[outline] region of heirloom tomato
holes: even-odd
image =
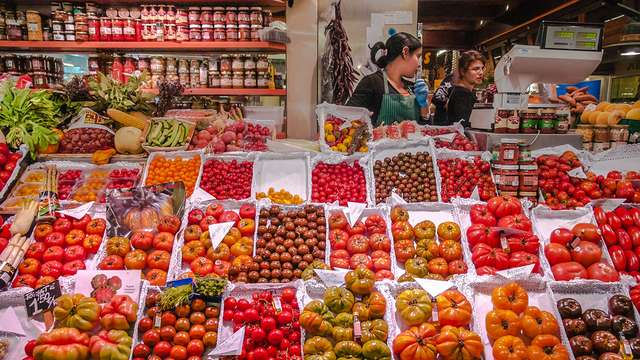
[[[460,327],[468,325],[471,319],[472,309],[471,305],[463,294],[456,290],[447,290],[436,297],[438,313],[438,320],[442,326],[447,325]]]
[[[542,310],[534,306],[529,306],[524,311],[521,318],[521,327],[524,334],[530,338],[533,338],[538,335],[545,334],[555,335],[559,334],[559,328],[558,323],[553,314],[549,312]]]
[[[394,353],[398,354],[401,360],[435,360],[437,356],[437,351],[434,339],[437,333],[437,332],[434,326],[428,323],[424,323],[418,326],[414,326],[400,333],[393,341],[393,349]]]
[[[446,359],[460,359],[465,360],[480,359],[484,348],[480,336],[476,333],[460,327],[450,326],[443,326],[435,340],[437,352]]]
[[[413,326],[421,324],[429,320],[431,316],[432,306],[431,298],[427,292],[421,289],[408,289],[399,294],[396,300],[396,308],[400,316],[408,326]]]
[[[571,261],[569,262],[565,262],[554,265],[551,268],[552,273],[556,281],[566,281],[578,278],[588,278],[588,274],[586,269],[580,264],[576,262]]]
[[[528,358],[526,344],[516,335],[508,335],[497,339],[493,345],[492,350],[493,356],[495,360],[525,360]]]
[[[100,307],[94,298],[86,297],[81,294],[76,294],[72,295],[66,294],[59,297],[56,301],[56,305],[53,311],[54,318],[59,326],[75,328],[84,331],[88,331],[92,329],[99,320]]]
[[[518,198],[511,196],[497,196],[490,199],[487,203],[487,209],[494,215],[499,219],[509,215],[516,215],[522,213],[522,207],[520,202]]]
[[[528,295],[525,289],[515,282],[512,282],[505,285],[494,288],[492,292],[491,299],[493,304],[496,309],[507,310],[511,310],[518,314],[522,313],[528,307]]]
[[[345,276],[345,284],[347,288],[357,295],[365,295],[370,294],[372,290],[374,285],[375,277],[374,273],[370,270],[364,267],[359,267],[354,270],[348,272]]]
[[[33,350],[33,358],[39,360],[57,360],[62,359],[77,360],[88,359],[89,355],[89,336],[75,328],[70,328],[65,327],[52,329],[50,332],[43,333],[36,339],[36,345]]]
[[[488,312],[485,317],[485,326],[487,333],[487,335],[492,342],[504,336],[509,335],[518,336],[521,330],[520,319],[516,313],[510,310],[495,309]]]

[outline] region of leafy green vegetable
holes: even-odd
[[[17,89],[14,82],[7,81],[4,85],[4,96],[0,102],[0,127],[6,131],[6,142],[15,149],[24,143],[28,146],[32,158],[35,158],[38,147],[44,147],[56,143],[60,140],[53,130],[60,123],[59,114],[59,105],[51,99],[51,94],[44,90],[33,92],[29,89]]]
[[[202,295],[211,297],[216,296],[220,296],[224,290],[224,289],[227,284],[227,280],[223,278],[217,277],[208,276],[206,277],[200,277],[196,278],[195,283],[195,292]]]
[[[90,79],[88,85],[95,98],[95,103],[93,110],[100,113],[104,113],[107,109],[112,108],[125,112],[138,111],[145,113],[149,113],[151,109],[151,105],[149,101],[153,99],[153,95],[142,92],[140,88],[146,79],[145,73],[139,77],[131,76],[127,83],[123,84],[102,73],[98,73],[98,75]]]

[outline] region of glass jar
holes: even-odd
[[[226,30],[225,25],[214,25],[213,36],[213,40],[216,41],[226,41]]]
[[[241,41],[251,41],[251,30],[249,25],[239,25],[238,28],[238,40]]]
[[[519,178],[520,180],[519,165],[501,165],[497,164],[495,166],[498,189],[501,191],[517,191],[519,187]]]
[[[197,26],[196,28],[193,23],[190,25],[189,34],[189,40],[192,41],[201,41],[202,39],[202,34],[199,25],[195,25]]]
[[[610,141],[609,136],[609,129],[608,125],[595,125],[594,128],[594,142],[599,143],[609,142]]]
[[[221,78],[220,77],[220,73],[217,71],[209,71],[208,76],[208,87],[213,88],[219,88],[220,86],[220,82]]]
[[[100,20],[100,41],[112,41],[112,24],[111,19],[102,17]]]
[[[42,24],[42,19],[39,12],[34,10],[26,10],[27,32],[27,39],[31,41],[43,41]]]
[[[237,72],[241,72],[245,70],[244,67],[244,62],[241,54],[235,54],[232,63],[232,70],[234,73]]]
[[[269,87],[270,77],[270,76],[268,72],[258,72],[257,83],[257,87],[260,88],[265,89]]]
[[[202,28],[201,33],[202,41],[212,41],[214,38],[214,34],[213,25],[209,24],[202,24]]]
[[[272,12],[269,10],[264,10],[263,13],[263,27],[269,27],[272,21],[273,15],[272,17]]]
[[[65,41],[76,41],[75,32],[76,31],[65,31]]]
[[[177,8],[175,21],[176,25],[188,25],[189,23],[189,13],[187,8]]]
[[[235,71],[237,72],[233,72],[232,83],[232,87],[235,88],[243,88],[244,86],[244,75],[242,71]]]
[[[245,55],[244,66],[244,70],[247,71],[256,71],[256,63],[254,58],[250,55]]]
[[[221,72],[220,85],[221,88],[232,88],[233,84],[231,72],[226,71],[222,71],[224,72]]]
[[[538,168],[536,164],[532,164],[528,165],[519,165],[519,191],[530,192],[536,192],[538,189]]]
[[[226,35],[227,41],[238,41],[238,29],[237,25],[227,25],[226,28]]]
[[[612,125],[610,128],[610,135],[609,137],[611,142],[628,142],[629,136],[629,125]]]
[[[225,8],[226,14],[225,12],[226,17],[225,21],[225,25],[236,25],[238,24],[237,15],[237,9],[238,8],[229,6]]]
[[[267,57],[268,56],[263,54],[258,57],[258,60],[256,64],[256,68],[258,72],[268,72],[269,68],[269,61]]]
[[[200,64],[199,71],[199,86],[205,89],[208,85],[208,71],[206,61],[202,61]]]
[[[539,119],[538,115],[538,111],[534,109],[528,109],[520,111],[520,131],[523,133],[536,133]]]
[[[260,41],[260,37],[259,32],[262,28],[262,25],[251,25],[251,41]]]
[[[576,133],[581,135],[583,144],[585,142],[591,143],[593,141],[594,135],[594,126],[592,125],[584,124],[580,124],[576,126]]]
[[[602,152],[608,150],[610,147],[610,142],[595,142],[594,144],[593,142],[593,147],[592,151],[595,153]]]
[[[178,68],[177,65],[177,59],[172,57],[167,57],[165,61],[165,69],[166,73],[177,73]]]
[[[224,7],[214,7],[213,10],[213,24],[216,25],[226,25],[226,15]]]
[[[175,7],[176,6],[170,5],[167,7],[167,11],[165,17],[166,23],[173,24],[175,24],[176,20],[176,16]],[[136,18],[135,17],[132,12],[131,14],[131,18],[132,17]]]
[[[198,7],[193,6],[188,8],[188,23],[191,24],[200,24],[200,8]]]
[[[188,59],[183,59],[183,58],[178,60],[178,73],[182,74],[185,73],[189,73],[189,63]]]
[[[593,151],[593,143],[591,142],[583,142],[582,145],[582,149],[586,151]]]
[[[501,142],[499,152],[499,163],[507,165],[517,165],[519,158],[519,140],[515,139],[502,139]]]
[[[218,72],[219,70],[219,66],[218,59],[212,57],[207,60],[208,66],[208,71],[214,71]]]
[[[190,36],[190,32],[188,26],[189,25],[176,25],[176,41],[188,41]]]
[[[255,6],[257,7],[251,7],[250,10],[250,21],[251,25],[258,25],[262,26],[263,22],[262,13],[262,9],[263,8]]]
[[[244,84],[244,88],[256,88],[257,86],[257,76],[255,71],[247,71],[246,73],[245,71]]]
[[[212,7],[207,6],[203,6],[201,9],[200,18],[200,22],[201,24],[205,24],[212,25],[213,23],[213,14]]]
[[[542,134],[551,134],[555,133],[556,113],[554,109],[542,109],[540,116],[539,125],[539,129]]]
[[[189,73],[180,73],[179,76],[179,83],[185,87],[186,88],[190,88],[191,86],[190,81],[190,77]]]
[[[520,165],[525,164],[529,164],[535,161],[535,160],[532,156],[532,154],[528,144],[523,142],[519,142],[521,143],[518,143],[518,150],[519,154],[518,158],[518,162]]]
[[[198,71],[190,73],[190,87],[193,88],[198,88],[200,83],[199,73],[199,69]]]
[[[494,125],[494,132],[497,133],[505,133],[507,132],[508,122],[508,117],[509,117],[512,110],[498,109],[495,114]]]
[[[249,25],[251,24],[251,20],[249,7],[239,7],[238,10],[237,17],[237,21],[239,25]]]
[[[555,132],[561,134],[566,134],[569,130],[570,124],[569,117],[569,113],[560,110],[556,112],[555,123]]]
[[[164,30],[165,40],[170,41],[175,41],[177,38],[177,32],[176,25],[172,23],[165,23],[164,26]]]
[[[123,27],[124,25],[124,20],[119,18],[115,18],[117,19],[112,19],[111,23],[112,30],[111,28],[112,34],[112,41],[123,41],[124,39]]]
[[[136,36],[135,23],[133,19],[129,18],[124,20],[123,27],[123,36],[125,41],[135,41]]]
[[[220,56],[220,70],[222,73],[229,72],[229,74],[232,70],[232,62],[230,56],[226,54]]]

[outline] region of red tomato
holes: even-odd
[[[37,279],[34,275],[28,274],[17,275],[16,277],[12,284],[13,288],[24,287],[29,287],[34,288],[36,287]]]
[[[498,224],[499,227],[503,227],[525,231],[531,231],[532,225],[530,220],[523,214],[518,214],[514,215],[508,215],[499,219]]]
[[[373,251],[380,250],[387,252],[389,252],[391,248],[391,242],[389,238],[385,234],[381,233],[373,233],[369,238],[369,246]]]
[[[131,244],[135,249],[148,250],[152,248],[154,235],[152,232],[134,232],[131,238]]]
[[[380,250],[376,250],[371,253],[370,256],[372,259],[381,258],[385,258],[390,259],[390,253],[386,251]]]
[[[608,224],[603,224],[600,228],[602,235],[603,238],[607,246],[612,246],[618,244],[618,239],[616,234],[612,227]],[[638,246],[640,246],[640,242],[639,241]]]
[[[470,226],[467,230],[467,239],[469,243],[469,247],[472,248],[479,243],[483,243],[488,245],[492,247],[498,247],[500,243],[500,234],[498,230],[492,230],[492,228],[486,225],[481,223],[477,223]]]
[[[72,228],[72,221],[68,219],[64,218],[59,218],[54,221],[53,225],[53,229],[55,232],[59,232],[63,234],[67,234]]]
[[[640,259],[637,255],[637,254],[632,251],[625,251],[626,263],[626,271],[631,272],[637,271],[640,270]]]
[[[600,261],[602,253],[600,247],[592,242],[586,241],[580,241],[571,251],[572,260],[577,262],[586,268],[592,264],[596,262]]]
[[[53,260],[62,262],[64,258],[64,251],[62,247],[60,246],[52,246],[47,248],[44,252],[42,256],[42,261],[45,262],[51,261]]]
[[[332,250],[346,249],[347,241],[349,239],[349,235],[346,231],[338,229],[334,229],[329,231],[329,239],[331,246]]]
[[[102,235],[92,234],[85,237],[82,243],[82,246],[88,254],[96,254],[99,249],[100,245],[102,241]]]
[[[497,248],[493,248],[485,244],[480,243],[475,246],[472,251],[472,261],[476,267],[488,266],[492,266],[499,270],[507,269],[509,266],[508,259],[508,255],[501,249]]]
[[[584,241],[589,241],[594,243],[598,243],[601,240],[598,229],[595,225],[587,223],[579,223],[573,227],[572,231],[574,235],[578,237]]]
[[[385,270],[390,270],[391,268],[391,264],[390,257],[385,258],[383,257],[379,257],[372,260],[373,263],[373,267],[374,271]]]
[[[40,242],[35,242],[30,245],[26,252],[24,256],[26,258],[34,258],[40,260],[41,260],[44,253],[47,248],[47,247],[44,243]]]
[[[366,231],[364,223],[361,221],[359,219],[353,227],[348,224],[347,225],[345,229],[346,231],[349,235],[362,234]]]
[[[502,218],[509,215],[516,215],[522,213],[522,209],[521,204],[518,198],[511,196],[497,196],[487,201],[487,209],[494,215],[498,218]]]
[[[553,266],[551,268],[554,279],[558,281],[567,281],[572,279],[581,278],[588,278],[588,274],[586,269],[580,264],[576,262],[563,262],[565,263],[560,263]]]
[[[494,275],[496,274],[496,270],[494,267],[488,266],[480,266],[482,267],[477,267],[476,270],[477,275]]]
[[[558,228],[554,230],[553,230],[551,234],[550,235],[550,242],[553,243],[562,244],[560,245],[567,246],[573,240],[574,236],[572,232],[568,229],[564,228]]]
[[[103,270],[124,270],[124,262],[123,258],[117,255],[107,255],[100,263],[99,262],[98,269]]]
[[[223,205],[218,203],[213,203],[209,205],[208,205],[205,211],[205,215],[208,216],[212,216],[216,219],[218,219],[223,213],[225,211]]]
[[[389,270],[380,270],[375,273],[375,277],[377,281],[380,281],[384,279],[394,279],[393,273]]]
[[[181,222],[177,216],[173,215],[165,215],[160,218],[157,228],[159,232],[167,232],[171,234],[175,234],[179,230]]]
[[[616,235],[618,242],[619,245],[625,250],[632,250],[633,248],[633,241],[629,235],[623,228],[620,228],[615,230]]]
[[[84,262],[81,260],[76,260],[65,263],[64,266],[63,264],[62,271],[63,275],[68,276],[74,275],[76,274],[78,270],[82,270],[86,269]]]
[[[366,254],[354,254],[351,258],[349,262],[349,265],[350,269],[355,269],[359,266],[363,266],[369,269],[373,270],[373,263],[370,257]]]
[[[540,268],[539,260],[537,256],[527,252],[523,251],[517,251],[510,254],[509,261],[509,265],[511,268],[516,267],[520,267],[532,264],[535,264],[534,269],[533,267],[532,272],[539,272]]]
[[[85,234],[83,230],[78,229],[74,229],[67,233],[64,239],[66,244],[69,246],[74,245],[81,245],[85,237]]]
[[[160,232],[154,236],[153,243],[153,248],[156,250],[163,250],[168,252],[172,252],[174,240],[173,234],[169,232]]]
[[[39,274],[41,265],[40,261],[34,258],[27,258],[22,261],[18,267],[18,273],[21,274],[30,274],[35,276]]]
[[[85,250],[82,246],[78,245],[74,245],[67,247],[64,251],[64,261],[66,262],[70,262],[76,260],[83,260],[86,258],[86,254]]]
[[[329,229],[333,230],[334,229],[345,229],[348,223],[347,219],[343,212],[341,211],[334,211],[336,212],[332,212],[328,220],[329,225]]]
[[[101,218],[97,218],[92,220],[87,224],[86,229],[86,233],[89,234],[102,236],[103,235],[106,228],[106,220]]]
[[[600,262],[593,264],[587,269],[588,279],[594,279],[599,280],[605,282],[616,282],[620,280],[620,277],[618,273],[615,269],[608,265]]]
[[[63,265],[60,261],[52,260],[53,261],[48,261],[42,264],[41,266],[40,275],[43,276],[50,276],[54,278],[58,278],[61,274]]]
[[[153,352],[156,355],[164,358],[169,356],[172,347],[170,343],[166,341],[161,341],[154,345]],[[185,351],[186,353],[186,348]]]
[[[457,274],[466,274],[468,270],[467,266],[463,260],[455,260],[448,263],[448,273],[452,275]]]
[[[627,232],[631,238],[633,245],[634,248],[640,247],[640,228],[635,226],[631,226],[627,228]],[[601,231],[603,234],[603,238],[604,236],[604,231],[602,228]]]
[[[600,207],[596,207],[593,211],[597,224],[601,227],[606,224],[607,224],[607,219],[605,211],[601,208]]]
[[[73,229],[76,229],[85,231],[87,227],[87,226],[91,220],[91,216],[89,215],[85,215],[80,219],[73,219],[72,221],[72,225]]]
[[[369,250],[369,240],[366,236],[362,235],[354,235],[347,240],[347,245],[346,250],[351,254],[366,254]]]
[[[65,236],[63,233],[57,232],[52,232],[46,236],[44,240],[44,244],[48,247],[57,246],[64,246],[65,244]]]
[[[386,224],[384,219],[379,215],[370,215],[365,221],[365,228],[369,234],[386,234]]]
[[[564,246],[558,243],[550,243],[545,246],[544,251],[545,256],[549,262],[551,266],[561,263],[567,262],[571,262],[571,254],[569,250]]]
[[[333,268],[349,269],[350,268],[350,264],[348,259],[342,258],[338,258],[331,256],[330,259],[330,264],[333,270]]]
[[[539,248],[539,240],[537,236],[530,233],[525,233],[521,234],[516,234],[508,236],[507,241],[508,247],[510,251],[514,252],[519,251],[523,251],[527,252],[531,254],[538,254]]]
[[[625,271],[627,262],[625,254],[626,253],[619,245],[615,245],[608,248],[609,254],[613,264],[616,270],[621,271]]]
[[[495,217],[489,210],[486,205],[477,204],[471,206],[470,211],[470,217],[472,224],[482,224],[489,227],[496,225],[497,221]]]

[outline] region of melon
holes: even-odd
[[[597,125],[608,125],[609,114],[611,114],[608,112],[600,112],[595,119],[595,122],[593,122]]]
[[[583,111],[581,115],[580,114],[580,119],[581,123],[588,124],[592,123],[591,122],[591,117],[593,113],[592,111]]]
[[[593,111],[590,117],[590,124],[596,124],[596,121],[598,117],[602,112],[603,111]]]
[[[596,111],[605,111],[605,110],[610,104],[609,102],[603,101],[604,102],[600,102],[596,107]]]
[[[613,125],[617,125],[619,121],[623,118],[625,114],[621,111],[617,110],[614,111],[609,113],[607,124],[611,126]]]
[[[625,118],[633,120],[640,120],[640,106],[639,108],[635,108],[631,110],[626,113]]]

